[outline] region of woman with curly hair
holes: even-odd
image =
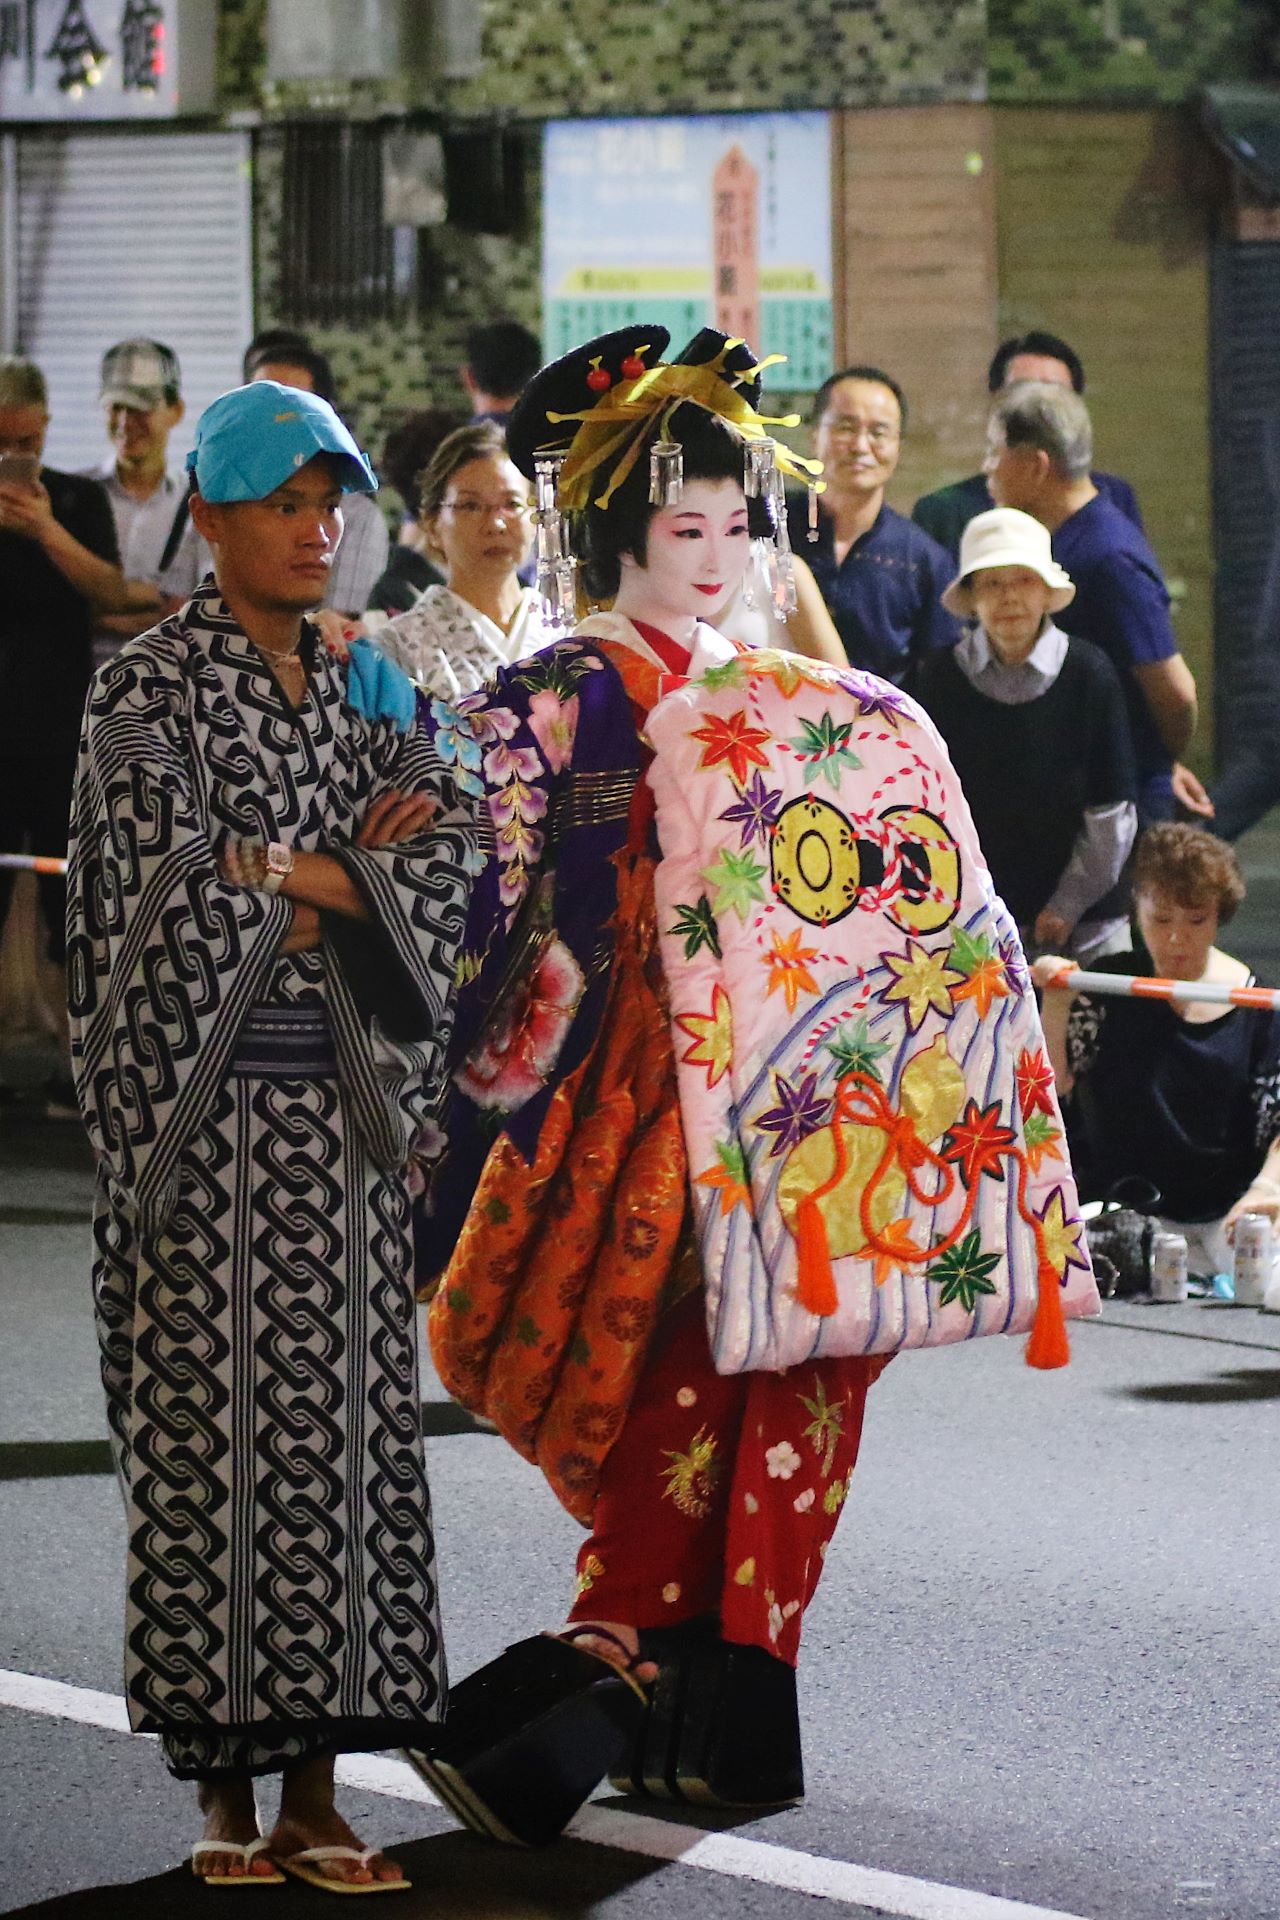
[[[1230,1239],[1235,1220],[1245,1211],[1280,1215],[1280,1013],[1262,1009],[1049,991],[1045,995],[1044,1030],[1069,1126],[1081,1197],[1104,1199],[1119,1181],[1139,1175],[1157,1190],[1166,1224],[1187,1236],[1192,1273],[1211,1274],[1231,1267]],[[1134,876],[1134,948],[1093,963],[1101,971],[1240,986],[1254,984],[1250,970],[1216,943],[1245,896],[1245,885],[1234,853],[1222,840],[1185,823],[1160,823],[1138,842]],[[1032,970],[1044,987],[1069,961],[1047,955]]]

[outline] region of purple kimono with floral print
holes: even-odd
[[[588,641],[566,639],[501,672],[489,687],[451,706],[437,699],[421,700],[425,724],[459,789],[486,803],[480,813],[481,870],[475,881],[462,953],[454,1032],[455,1085],[444,1119],[448,1156],[437,1163],[418,1225],[418,1269],[425,1278],[441,1272],[458,1237],[486,1155],[501,1130],[531,1159],[553,1092],[586,1058],[599,1029],[613,949],[611,924],[617,901],[616,857],[627,841],[632,800],[646,757],[621,677],[602,651]],[[574,991],[565,993],[564,1032],[540,1089],[512,1111],[498,1094],[490,1104],[465,1069],[515,984],[548,957],[558,960],[553,981],[573,976]]]

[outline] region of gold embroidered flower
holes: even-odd
[[[716,1457],[718,1441],[703,1427],[695,1436],[687,1452],[665,1451],[664,1456],[671,1464],[661,1472],[665,1482],[664,1495],[672,1500],[678,1511],[692,1518],[703,1518],[709,1510],[710,1499],[720,1475],[720,1465]]]

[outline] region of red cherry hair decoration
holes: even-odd
[[[598,393],[602,393],[610,388],[613,383],[612,377],[607,370],[602,367],[599,356],[592,360],[590,369],[586,376],[586,383],[591,390]]]
[[[631,353],[621,363],[620,371],[622,376],[628,380],[640,379],[647,370],[643,361],[637,353]]]

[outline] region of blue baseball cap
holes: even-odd
[[[223,393],[206,408],[197,425],[195,445],[186,460],[201,495],[214,504],[261,500],[317,455],[332,455],[337,461],[342,491],[375,492],[379,484],[366,458],[330,404],[313,393],[264,379]]]

